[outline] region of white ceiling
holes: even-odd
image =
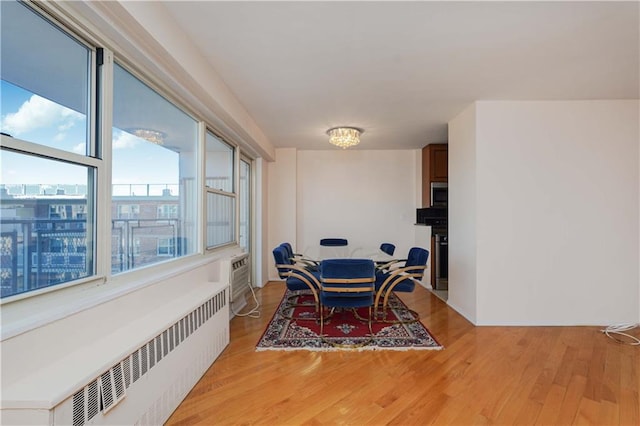
[[[447,122],[476,100],[639,99],[639,27],[640,15],[638,2],[254,2],[165,2],[167,9],[236,95],[274,146],[304,149],[331,149],[324,131],[331,127],[345,125],[365,128],[359,149],[387,149],[420,148],[429,143],[447,142]]]

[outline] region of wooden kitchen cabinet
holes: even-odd
[[[431,203],[431,195],[430,191],[432,182],[448,182],[448,144],[429,144],[422,149],[422,207],[430,207]]]
[[[430,157],[430,176],[431,182],[448,182],[448,144],[438,144],[436,145],[428,145],[432,147]]]

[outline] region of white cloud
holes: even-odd
[[[114,132],[114,137],[112,145],[112,149],[122,149],[131,148],[138,144],[139,138],[134,136],[129,133],[121,131],[117,133]]]
[[[85,155],[86,153],[86,145],[84,142],[76,145],[72,148],[72,151],[79,154]]]
[[[71,128],[75,124],[73,121],[69,121],[71,122],[62,123],[58,126],[58,130],[59,132],[63,132]]]
[[[2,130],[16,136],[44,127],[57,126],[58,130],[62,131],[70,128],[79,120],[83,119],[83,115],[75,111],[36,95],[32,95],[29,100],[23,103],[17,112],[7,114],[2,121]]]

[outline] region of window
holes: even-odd
[[[49,208],[49,218],[74,219],[84,218],[86,215],[86,203],[83,199],[79,200],[82,204],[51,204]],[[69,202],[77,201],[70,198]],[[60,194],[59,190],[57,194]],[[61,195],[65,195],[63,192]]]
[[[95,46],[56,21],[48,18],[38,2],[0,1],[1,58],[0,81],[0,295],[8,297],[65,283],[84,282],[98,274],[117,274],[194,253],[202,240],[208,249],[238,242],[247,250],[250,244],[250,161],[238,159],[238,149],[210,131],[202,133],[203,124],[172,99],[169,91],[159,91],[142,75],[118,62],[118,55],[105,46]],[[97,252],[98,247],[110,247],[96,242],[109,239],[111,252]],[[102,139],[109,127],[112,131],[111,141]],[[204,208],[205,221],[197,208]],[[197,178],[203,172],[205,181]]]
[[[205,179],[206,187],[206,245],[208,249],[230,243],[235,241],[235,223],[236,201],[234,190],[234,148],[225,143],[212,133],[207,131],[206,138],[206,175]]]
[[[0,195],[1,258],[0,285],[2,298],[64,283],[94,275],[95,183],[98,169],[102,166],[90,137],[93,132],[90,106],[95,102],[94,65],[94,50],[67,32],[55,26],[23,3],[2,1],[0,7],[1,48],[0,127],[2,134],[0,153],[1,180]]]
[[[239,185],[239,191],[240,195],[239,204],[240,213],[239,240],[240,247],[245,251],[250,251],[251,214],[250,216],[251,204],[250,202],[251,198],[251,165],[248,159],[243,158],[240,162]]]
[[[157,256],[174,256],[174,248],[175,238],[158,238],[157,243]]]
[[[157,209],[157,219],[169,219],[178,217],[178,204],[160,204]]]
[[[86,155],[89,144],[90,125],[89,114],[89,97],[91,86],[91,50],[72,36],[51,24],[22,3],[1,1],[0,5],[2,46],[1,53],[2,95],[1,99],[2,121],[2,132],[23,140],[66,151]]]
[[[140,212],[140,206],[137,204],[116,204],[117,212],[117,216],[116,214],[117,219],[135,219],[139,218]]]
[[[180,256],[194,253],[197,229],[196,202],[196,178],[197,121],[121,66],[115,63],[114,68],[113,130],[112,151],[112,204],[117,206],[118,215],[112,222],[112,273],[121,272],[163,261],[169,256]],[[141,241],[139,252],[135,252],[130,242],[137,238]],[[158,239],[168,234],[172,235],[170,247],[166,238]],[[137,210],[131,208],[134,203],[141,205]]]

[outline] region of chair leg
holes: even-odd
[[[355,318],[359,321],[363,322],[367,322],[370,320],[371,316],[371,315],[367,318],[361,316],[356,308],[351,308],[351,312],[352,311]]]
[[[298,297],[306,292],[310,292],[307,290],[300,290],[295,292],[291,295],[287,297],[287,302],[289,307],[298,307],[311,306],[315,304],[313,303],[294,303],[290,301]]]
[[[318,321],[318,316],[322,316],[322,312],[320,310],[319,304],[314,302],[312,303],[300,303],[302,304],[294,303],[290,303],[289,301],[295,298],[300,296],[300,292],[296,292],[287,298],[287,304],[277,313],[287,320],[306,321],[313,320]],[[303,317],[299,316],[295,317],[293,315],[289,316],[284,314],[284,311],[293,310],[297,307],[311,307],[311,306],[315,307],[316,316]]]
[[[336,307],[332,307],[329,311],[328,315],[324,316],[324,311],[322,311],[321,315],[322,317],[325,321],[331,319],[334,315]]]

